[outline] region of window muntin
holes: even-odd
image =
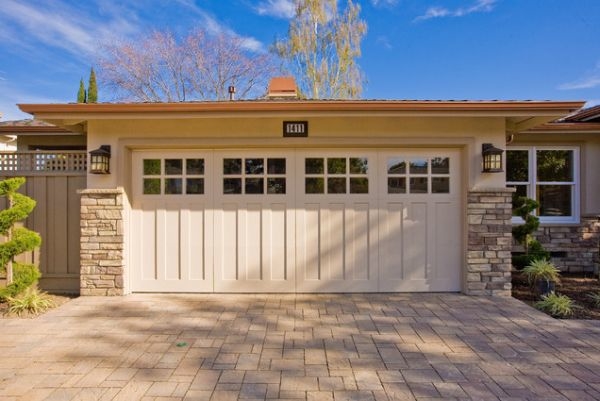
[[[142,160],[142,191],[143,195],[200,195],[204,194],[204,158],[148,158]]]
[[[539,217],[541,222],[555,222],[576,223],[579,219],[578,205],[579,201],[578,166],[579,151],[577,147],[559,147],[542,146],[538,147],[514,147],[507,149],[507,186],[516,188],[513,199],[521,196],[525,196],[540,202],[540,208],[534,212]],[[519,222],[520,218],[515,216],[512,221]]]
[[[305,194],[369,194],[369,181],[368,177],[369,161],[366,157],[310,157],[304,159],[305,187]]]
[[[246,194],[250,195],[271,194],[286,194],[286,158],[272,158],[251,157],[247,158],[223,158],[223,195]]]
[[[395,156],[387,158],[387,194],[450,194],[450,158],[445,156],[427,157],[420,157],[414,158],[408,157]]]

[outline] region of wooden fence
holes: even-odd
[[[87,155],[85,151],[62,151],[58,152],[36,151],[34,152],[0,152],[0,179],[18,176],[26,177],[27,181],[21,192],[36,200],[37,207],[25,222],[25,226],[39,233],[42,238],[42,245],[39,249],[25,255],[20,256],[19,260],[38,264],[43,276],[40,285],[44,290],[78,293],[80,284],[80,203],[77,191],[86,187]],[[2,208],[7,207],[3,203]]]

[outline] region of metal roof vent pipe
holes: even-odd
[[[228,87],[229,99],[230,101],[234,101],[235,99],[235,86],[232,85]]]

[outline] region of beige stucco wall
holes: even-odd
[[[34,146],[81,146],[86,147],[86,137],[83,135],[19,135],[17,139],[17,148],[21,151],[31,150]]]
[[[537,133],[533,134],[520,134],[516,136],[510,146],[531,146],[536,145],[559,146],[576,146],[580,148],[580,182],[581,194],[580,205],[581,215],[587,215],[600,214],[600,156],[600,134],[596,133]]]
[[[505,183],[503,174],[481,174],[481,144],[488,142],[504,149],[505,133],[505,119],[500,117],[445,117],[423,116],[402,117],[387,115],[350,116],[346,114],[323,116],[309,116],[294,114],[272,116],[250,115],[219,116],[198,118],[191,114],[175,119],[149,118],[121,120],[92,120],[88,122],[88,151],[105,144],[112,146],[111,175],[89,175],[88,188],[114,188],[118,186],[127,187],[130,169],[128,152],[132,149],[225,148],[273,147],[290,148],[303,147],[352,148],[456,147],[464,149],[466,184],[467,188],[501,188]],[[282,138],[282,121],[297,120],[309,121],[309,138]]]

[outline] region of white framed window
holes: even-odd
[[[570,146],[512,146],[507,148],[506,176],[507,187],[517,188],[514,197],[526,196],[539,202],[540,206],[535,213],[540,219],[540,223],[579,223],[580,190],[579,185],[579,148]],[[513,216],[513,222],[520,223],[522,219]]]

